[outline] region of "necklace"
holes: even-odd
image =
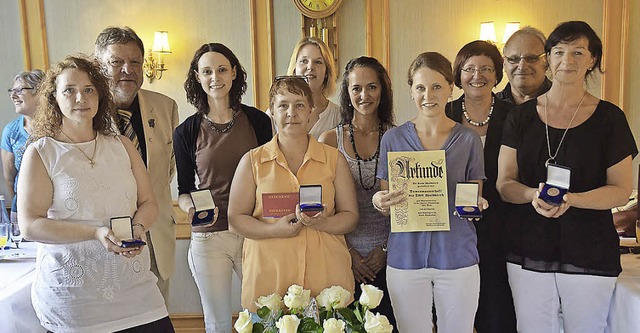
[[[464,98],[462,100],[462,108],[463,114],[467,122],[472,125],[478,127],[482,127],[488,124],[492,115],[493,110],[494,106],[495,97],[492,96],[492,100],[490,109],[486,119],[484,121],[480,122],[473,121],[469,116],[467,111],[465,107]]]
[[[238,112],[237,110],[233,112],[232,119],[224,128],[219,129],[212,120],[210,120],[205,114],[204,118],[211,128],[216,132],[220,133],[224,133],[228,131],[234,126],[236,118]]]
[[[90,157],[86,154],[84,150],[79,147],[77,143],[70,138],[66,133],[61,130],[61,132],[74,146],[76,148],[80,151],[89,162],[91,166],[92,169],[96,163],[95,162],[95,157],[97,149],[97,143],[98,139],[97,132],[94,134],[96,135],[94,141],[94,148],[92,156]]]
[[[583,102],[586,96],[586,90],[574,112],[572,117],[566,129],[565,129],[557,148],[554,155],[551,154],[550,139],[549,140],[548,117],[547,109],[548,99],[548,95],[545,95],[544,114],[545,112],[545,126],[546,138],[548,150],[548,154],[549,158],[545,162],[545,167],[548,167],[549,164],[556,164],[556,158],[559,152],[561,146],[565,137]]]
[[[370,157],[364,160],[358,153],[356,147],[353,131],[353,126],[352,122],[349,122],[349,132],[351,144],[354,151],[358,166],[359,175],[360,183],[363,189],[367,191],[373,190],[376,184],[376,179],[375,175],[377,171],[380,149],[380,144],[383,133],[383,126],[380,121],[378,132],[379,130],[379,134],[376,152]],[[361,162],[368,162],[373,160],[375,159],[374,179],[371,186],[366,186],[363,180],[361,166]]]

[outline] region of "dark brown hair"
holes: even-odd
[[[471,57],[478,56],[488,56],[492,61],[494,66],[496,77],[496,82],[494,86],[497,86],[501,81],[503,77],[503,59],[499,50],[494,44],[486,41],[476,40],[463,46],[458,53],[454,61],[453,70],[455,78],[455,85],[459,88],[461,88],[461,72],[464,65]]]

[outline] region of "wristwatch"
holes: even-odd
[[[387,253],[388,249],[387,248],[387,244],[385,243],[384,242],[381,246],[382,251],[385,253]]]

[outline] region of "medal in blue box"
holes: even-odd
[[[141,247],[147,243],[139,239],[134,239],[133,232],[132,218],[128,216],[123,216],[121,217],[115,217],[110,219],[110,227],[113,233],[122,243],[121,247],[126,248]]]
[[[322,185],[301,185],[299,191],[299,203],[301,212],[303,212],[308,215],[313,215],[323,210],[324,208],[322,204]]]
[[[456,185],[455,203],[456,209],[457,214],[462,218],[481,218],[482,214],[478,206],[479,188],[479,184],[474,182],[461,182]]]
[[[542,190],[539,195],[539,198],[551,205],[559,206],[562,203],[564,194],[568,191],[570,183],[571,173],[571,168],[560,165],[550,163],[547,167],[547,180]]]
[[[194,207],[195,212],[193,218],[191,222],[192,226],[196,226],[212,224],[214,220],[214,214],[215,204],[210,190],[208,189],[199,190],[190,192],[190,196]]]

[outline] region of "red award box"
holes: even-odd
[[[293,192],[289,193],[262,193],[263,217],[266,218],[280,218],[287,215],[295,212],[296,206],[299,201],[299,192]]]

